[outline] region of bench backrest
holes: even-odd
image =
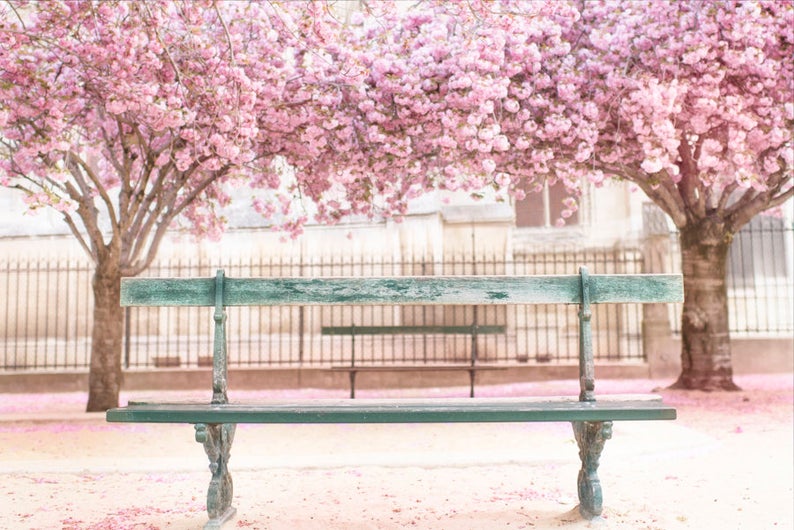
[[[224,306],[315,305],[466,305],[583,303],[584,299],[582,285],[584,275],[534,276],[434,276],[379,278],[230,278],[219,271],[217,278],[126,278],[122,280],[121,302],[122,306],[215,306],[219,301]],[[587,294],[591,303],[648,303],[680,301],[681,280],[679,275],[648,274],[644,275],[589,275]]]
[[[214,278],[123,278],[121,286],[121,306],[207,306],[215,308],[215,326],[213,376],[213,403],[226,403],[227,376],[225,306],[306,305],[488,305],[511,304],[579,304],[579,334],[580,400],[593,401],[594,377],[590,305],[598,303],[663,303],[683,301],[683,284],[681,275],[644,274],[640,275],[590,275],[583,266],[578,275],[516,276],[438,276],[371,278],[228,278],[221,269]]]

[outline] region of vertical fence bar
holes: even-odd
[[[28,358],[28,352],[33,349],[35,358],[31,365],[34,369],[38,368],[40,363],[46,364],[46,353],[44,359],[40,359],[41,343],[41,335],[40,324],[43,319],[35,318],[39,314],[46,314],[48,311],[41,311],[42,301],[42,294],[47,295],[41,292],[42,283],[42,261],[39,259],[35,259],[35,268],[30,267],[28,277],[28,289],[29,295],[34,300],[28,304],[28,310],[34,315],[33,320],[33,329],[26,335],[26,343],[25,354]],[[31,285],[31,270],[33,280]],[[44,339],[46,342],[46,333]]]
[[[123,354],[124,361],[123,365],[125,369],[129,369],[130,365],[131,334],[131,314],[130,307],[125,307],[124,310],[124,356]]]
[[[50,295],[50,280],[51,276],[50,271],[50,261],[47,261],[44,265],[45,269],[44,280],[44,304],[45,314],[51,314],[50,304],[48,303],[51,298]],[[49,363],[49,318],[43,318],[43,337],[40,337],[38,333],[36,336],[39,337],[39,342],[43,339],[43,363],[46,367]],[[43,282],[39,282],[40,285]]]
[[[19,342],[20,304],[19,305],[20,297],[20,285],[19,262],[16,262],[16,268],[15,272],[16,280],[14,283],[15,289],[15,298],[17,302],[14,306],[14,315],[16,326],[15,324],[14,340],[13,359],[12,367],[17,368],[18,366],[18,350]]]
[[[4,337],[3,344],[3,365],[4,369],[10,368],[8,357],[9,334],[10,324],[9,312],[10,308],[10,296],[7,295],[3,297],[5,300],[4,308],[5,322],[3,333]],[[5,286],[4,293],[10,293],[10,262],[6,261],[4,265]]]

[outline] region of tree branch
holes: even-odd
[[[191,191],[174,210],[174,217],[179,214],[213,183],[225,175],[231,167],[230,165],[226,165],[214,172]]]
[[[682,134],[683,138],[680,140],[678,151],[681,158],[681,179],[678,185],[678,189],[686,207],[691,211],[699,218],[705,217],[706,213],[706,194],[698,175],[697,166],[685,134]]]
[[[106,190],[99,180],[97,176],[89,165],[84,160],[71,150],[67,154],[67,159],[78,166],[88,177],[95,187],[106,207],[114,234],[118,236],[118,219],[116,214],[114,205]],[[72,169],[71,173],[76,172]]]
[[[219,9],[216,1],[213,1],[213,7],[216,14],[223,28],[229,50],[230,62],[233,67],[236,63],[232,40],[230,34],[228,27]]]
[[[164,186],[168,176],[173,173],[179,173],[172,170],[173,166],[173,162],[168,162],[170,163],[159,170],[154,180],[150,180],[151,174],[147,175],[146,180],[142,179],[139,182],[134,191],[135,206],[134,211],[129,214],[134,217],[129,227],[129,232],[134,234],[137,239],[139,233],[148,232],[145,227],[150,221],[152,205],[155,205],[154,215],[159,215],[160,208],[157,205]],[[151,184],[151,188],[147,193],[144,186]],[[185,180],[178,179],[182,182]],[[178,185],[182,185],[178,181]]]
[[[781,192],[782,187],[786,180],[781,180],[776,186],[764,192],[756,192],[751,189],[747,190],[738,201],[726,209],[725,216],[726,221],[730,226],[730,232],[736,233],[755,216],[764,211],[775,207],[781,205],[794,196],[794,188],[789,188],[785,192]]]
[[[152,30],[158,42],[162,47],[170,64],[174,70],[177,82],[179,86],[184,88],[180,71],[177,65],[154,24],[154,17],[149,8],[148,2],[141,2],[136,5],[143,5],[143,6],[152,22]]]
[[[79,230],[74,221],[69,214],[64,212],[63,217],[64,220],[71,232],[77,240],[80,245],[89,257],[93,260],[95,264],[98,262],[98,257],[97,253],[93,252],[91,248],[85,240],[82,234]]]
[[[731,197],[735,191],[738,187],[738,183],[736,181],[732,181],[729,185],[724,188],[716,208],[718,212],[723,212],[727,206],[729,202]]]
[[[593,168],[608,174],[616,175],[636,184],[646,195],[666,213],[670,216],[676,226],[679,227],[685,226],[688,218],[686,208],[680,195],[664,176],[660,177],[661,183],[655,187],[650,183],[647,174],[638,172],[624,166],[612,166],[607,164],[595,163]],[[663,185],[667,182],[667,186]]]
[[[166,177],[167,173],[160,172],[150,192],[145,195],[130,232],[135,235],[135,240],[130,251],[130,263],[136,260],[146,246],[149,235],[156,225],[163,211],[172,205],[179,191],[189,179],[193,172],[199,168],[201,161],[196,161],[184,172],[176,172],[170,190],[165,190]]]
[[[26,32],[28,31],[23,18],[10,0],[6,0],[5,2],[10,8],[13,11],[17,18],[23,31]]]
[[[78,204],[77,214],[81,219],[86,230],[86,233],[91,244],[89,253],[95,260],[99,260],[100,248],[104,247],[104,240],[98,225],[97,210],[89,196],[80,192],[67,182],[66,187],[70,197],[73,200]]]
[[[150,243],[146,248],[146,252],[144,252],[144,260],[137,260],[137,253],[130,258],[129,263],[129,276],[136,276],[148,268],[154,260],[161,241],[166,233],[168,228],[173,220],[173,218],[160,222]],[[142,246],[139,250],[143,250]]]
[[[150,215],[143,229],[136,240],[135,247],[130,255],[130,264],[131,270],[140,272],[150,265],[154,258],[160,242],[164,236],[171,223],[211,185],[228,172],[231,166],[227,165],[216,171],[211,172],[208,177],[195,186],[177,205],[176,196],[183,186],[175,186],[170,193],[163,194],[158,201],[157,207]],[[146,243],[153,228],[154,235],[151,241]],[[190,169],[197,169],[200,162]],[[144,260],[138,261],[141,255]]]

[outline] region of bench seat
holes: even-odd
[[[463,422],[517,422],[586,421],[590,422],[620,420],[671,420],[676,418],[676,410],[657,399],[631,395],[627,396],[601,397],[597,402],[581,402],[575,399],[501,398],[438,398],[431,401],[419,399],[334,399],[287,401],[270,401],[266,403],[242,403],[209,405],[205,403],[131,403],[128,407],[113,409],[107,412],[107,421],[115,422],[218,424],[235,423],[307,424],[328,423],[440,423]]]

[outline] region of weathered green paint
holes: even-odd
[[[196,441],[202,444],[210,461],[210,470],[212,474],[207,496],[207,509],[209,520],[203,529],[207,530],[219,528],[236,513],[236,509],[232,506],[233,492],[233,483],[231,474],[228,469],[228,462],[236,428],[235,424],[208,424],[198,423],[195,427],[195,435]]]
[[[226,277],[224,282],[223,305],[228,306],[271,305],[435,305],[552,304],[556,303],[581,304],[580,275],[564,276],[409,277],[391,278],[257,278],[243,279]],[[122,283],[121,302],[122,306],[215,306],[215,281],[211,278],[176,279],[172,278],[123,278]],[[684,300],[681,275],[592,275],[590,279],[590,303],[645,303],[678,302]]]
[[[461,398],[457,399],[427,399],[343,400],[328,399],[289,401],[271,401],[255,404],[237,404],[211,405],[198,403],[168,404],[136,404],[108,411],[107,420],[113,422],[171,423],[266,423],[285,424],[338,423],[439,423],[462,422],[535,422],[568,421],[649,420],[675,419],[675,409],[665,405],[659,400],[628,400],[581,402],[575,399],[562,400],[558,399],[543,400],[512,398]]]
[[[506,326],[502,325],[453,326],[439,326],[323,326],[321,329],[321,335],[347,336],[356,335],[414,335],[437,334],[502,334],[506,333]]]
[[[580,514],[586,519],[591,519],[598,516],[602,513],[602,502],[603,496],[600,481],[597,472],[599,466],[601,454],[606,441],[612,436],[612,421],[600,422],[587,422],[574,422],[573,426],[575,438],[579,447],[579,453],[582,466],[579,472],[577,482],[580,503],[579,508]]]
[[[224,273],[220,269],[217,273],[215,281],[215,305],[214,320],[215,324],[213,348],[213,393],[212,404],[228,403],[227,392],[228,371],[227,350],[226,323],[227,316],[223,300]]]
[[[335,336],[350,336],[352,340],[351,351],[351,362],[348,369],[350,385],[350,398],[354,400],[356,392],[356,377],[358,372],[363,371],[436,371],[465,370],[469,372],[470,390],[470,397],[475,397],[475,383],[477,367],[477,344],[476,339],[477,335],[500,334],[506,333],[506,326],[502,325],[439,326],[325,326],[321,328],[321,334]],[[363,335],[427,335],[430,334],[467,334],[472,336],[471,353],[471,362],[466,366],[422,364],[411,367],[391,364],[368,368],[364,370],[356,369],[356,347],[355,337]]]
[[[592,315],[590,304],[591,292],[590,288],[591,278],[585,266],[580,268],[581,301],[579,305],[578,320],[579,318],[579,361],[580,401],[595,401],[594,391],[595,381],[592,341],[591,319]]]
[[[575,276],[353,278],[349,279],[264,278],[248,279],[228,278],[219,270],[215,278],[183,279],[122,279],[121,298],[122,306],[214,306],[213,398],[211,403],[134,403],[107,411],[108,422],[189,423],[196,425],[196,440],[203,444],[209,458],[212,475],[206,503],[210,519],[205,528],[218,528],[234,514],[232,479],[227,466],[236,423],[310,424],[315,423],[414,423],[571,421],[579,447],[582,466],[578,480],[580,512],[587,519],[602,513],[602,495],[597,469],[604,443],[611,435],[611,421],[672,420],[677,412],[656,397],[648,396],[595,401],[595,383],[591,323],[591,303],[662,303],[683,301],[683,285],[681,275],[590,275],[585,267]],[[468,370],[472,379],[472,399],[430,399],[269,401],[257,404],[229,404],[227,397],[226,307],[245,305],[422,305],[555,304],[579,304],[579,352],[580,398],[473,398],[474,371],[492,368],[476,365],[476,334],[506,333],[506,326],[349,326],[323,327],[323,335],[472,334],[472,364],[438,368]],[[339,367],[350,372],[353,382],[357,371],[379,370],[387,367],[358,367]],[[397,370],[415,368],[408,366],[393,366]]]

